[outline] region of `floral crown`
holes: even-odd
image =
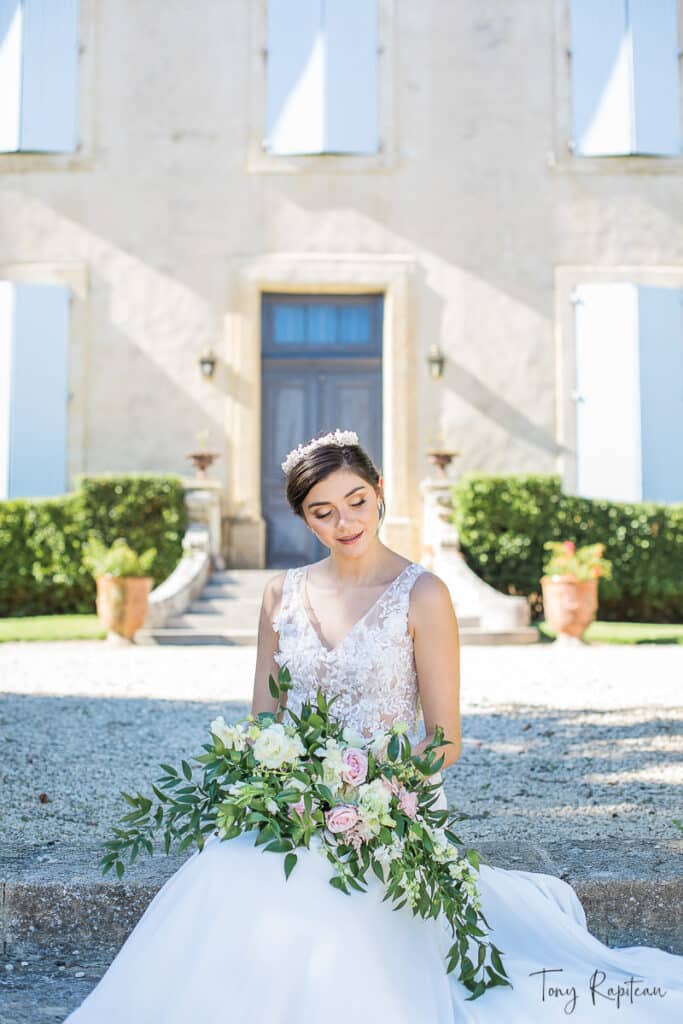
[[[335,431],[314,439],[291,450],[281,464],[282,469],[286,475],[304,458],[312,451],[321,446],[330,445],[344,446],[349,445],[358,445],[359,441],[358,435],[353,431],[343,431],[337,428]]]

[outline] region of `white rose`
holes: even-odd
[[[289,760],[293,761],[299,757],[305,755],[306,750],[298,733],[296,733],[289,737],[289,741],[290,755]]]
[[[341,783],[341,774],[343,769],[342,750],[338,748],[335,742],[328,740],[326,756],[322,759],[323,771],[323,782],[328,786],[334,788],[338,787]]]
[[[284,727],[281,723],[273,723],[260,733],[253,746],[253,752],[256,760],[269,768],[279,768],[282,764],[292,761],[296,756],[293,747],[292,739],[286,734]]]
[[[370,746],[370,750],[377,761],[386,761],[388,745],[390,737],[381,729],[374,734]]]
[[[210,730],[213,735],[220,739],[226,748],[233,749],[240,751],[245,750],[246,742],[243,730],[240,724],[230,726],[224,720],[223,716],[219,716],[210,723]]]
[[[362,748],[367,741],[367,737],[346,726],[343,730],[343,737],[345,742],[352,747]]]

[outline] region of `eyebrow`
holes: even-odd
[[[319,501],[308,504],[308,509],[321,505],[331,504],[331,502],[325,501]],[[360,485],[348,492],[344,497],[347,498],[359,490],[364,489],[365,485]]]

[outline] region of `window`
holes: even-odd
[[[79,44],[79,0],[0,0],[0,152],[74,152],[77,146],[77,99]]]
[[[677,440],[683,436],[683,289],[612,282],[579,285],[575,293],[576,392],[577,493],[587,497],[601,497],[619,501],[683,502],[683,448]]]
[[[0,281],[0,500],[17,497],[40,497],[65,493],[67,486],[68,341],[70,289],[62,285],[29,284]]]
[[[370,154],[378,152],[378,17],[376,0],[269,0],[267,20],[266,115],[267,131],[264,149],[273,154],[301,155],[310,154]]]
[[[573,149],[575,154],[588,156],[613,155],[679,155],[681,151],[679,96],[679,69],[677,0],[570,0]]]

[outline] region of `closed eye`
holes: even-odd
[[[351,507],[355,508],[360,507],[365,504],[366,500],[367,499],[363,499],[356,503],[351,503]],[[316,514],[315,517],[317,519],[322,520],[326,518],[330,515],[330,510],[326,513],[322,514]]]

